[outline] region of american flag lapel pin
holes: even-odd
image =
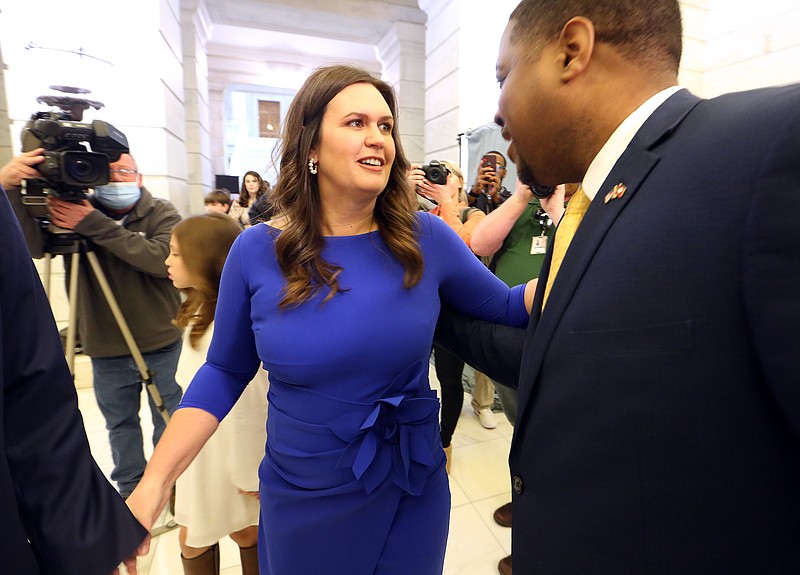
[[[604,204],[607,204],[611,201],[615,199],[620,198],[626,193],[627,187],[622,183],[618,183],[620,184],[615,185],[613,189],[605,196],[604,200]]]

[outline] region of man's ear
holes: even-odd
[[[567,22],[561,32],[558,42],[562,57],[562,70],[560,76],[562,82],[566,83],[576,78],[586,70],[593,56],[595,43],[595,30],[592,21],[584,17],[579,16],[571,19]]]

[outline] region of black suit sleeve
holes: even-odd
[[[500,384],[516,389],[518,384],[525,332],[523,328],[515,328],[473,319],[464,316],[443,304],[437,324],[434,340],[463,359],[467,363]]]
[[[16,506],[15,512],[4,514],[3,520],[20,524],[42,574],[79,575],[106,575],[145,538],[146,533],[98,467],[92,457],[78,406],[76,393],[49,304],[25,245],[20,228],[5,195],[0,187],[0,364],[2,370],[2,455],[14,492],[2,494],[5,512]]]
[[[800,115],[795,114],[784,119],[783,133],[771,134],[772,148],[765,152],[771,163],[765,163],[752,189],[750,208],[747,215],[745,235],[748,239],[742,261],[743,294],[754,346],[767,384],[773,393],[796,437],[800,439],[800,309],[800,206]]]

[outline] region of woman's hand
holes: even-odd
[[[453,202],[450,191],[447,186],[430,183],[426,178],[418,188],[418,193],[436,202],[440,207]]]
[[[145,475],[139,482],[134,490],[126,500],[128,507],[139,522],[140,522],[149,532],[171,496],[171,487],[165,484],[152,480]]]
[[[451,196],[451,192],[446,185],[433,184],[425,178],[425,173],[421,170],[419,165],[413,165],[408,174],[408,179],[415,187],[415,191],[419,194],[434,201],[440,206],[444,204],[452,202]]]
[[[413,164],[410,168],[407,176],[409,181],[416,191],[420,191],[417,188],[421,183],[425,181],[425,173],[421,169],[421,164]]]

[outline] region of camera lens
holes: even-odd
[[[106,183],[108,179],[108,158],[103,154],[87,152],[64,152],[62,167],[64,181],[70,185],[84,187],[89,187]]]
[[[87,162],[83,159],[78,159],[66,166],[67,171],[72,178],[82,180],[90,178],[94,168],[91,163]]]

